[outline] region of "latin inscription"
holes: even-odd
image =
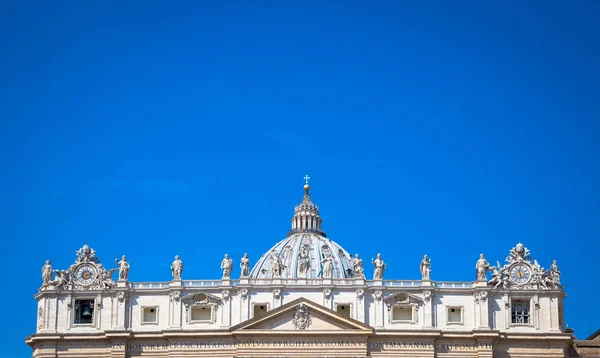
[[[239,341],[235,342],[229,341],[201,342],[175,342],[163,344],[137,344],[113,343],[111,349],[131,351],[135,352],[169,350],[194,349],[234,349],[238,347],[244,348],[251,347],[316,347],[364,347],[365,345],[370,349],[388,350],[403,349],[434,349],[440,351],[492,350],[492,345],[489,343],[476,343],[472,344],[460,343],[443,343],[437,344],[426,342],[399,342],[389,341],[373,342],[336,340],[254,340],[252,341]]]

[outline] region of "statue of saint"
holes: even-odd
[[[181,280],[181,276],[183,268],[183,263],[180,259],[178,255],[177,256],[176,254],[175,259],[171,265],[172,275],[175,281],[176,280]]]
[[[272,268],[273,278],[277,278],[281,277],[281,273],[282,265],[281,260],[279,256],[275,250],[273,249],[271,253],[272,263]]]
[[[52,275],[53,271],[50,260],[46,260],[45,264],[42,269],[42,278],[43,284],[44,286],[49,284],[52,280]]]
[[[119,281],[127,281],[128,277],[128,273],[130,268],[130,264],[127,262],[126,257],[127,256],[123,255],[121,260],[115,259],[116,264],[118,265],[119,273]]]
[[[322,266],[322,277],[325,278],[331,278],[333,273],[333,266],[332,257],[331,253],[327,253],[321,262]]]
[[[385,267],[386,266],[384,262],[381,258],[381,254],[377,254],[377,259],[372,258],[372,262],[375,266],[373,279],[376,280],[382,280],[384,275]]]
[[[487,280],[486,276],[490,266],[489,264],[484,257],[484,254],[480,254],[480,257],[476,264],[477,277],[477,281],[485,281]]]
[[[246,252],[243,257],[242,257],[240,261],[241,273],[241,277],[244,277],[249,276],[250,268],[250,261]]]
[[[359,258],[359,254],[355,254],[355,256],[351,261],[351,265],[352,263],[354,277],[364,277],[363,260]]]
[[[424,255],[424,257],[421,262],[420,266],[420,270],[422,275],[422,280],[430,280],[431,266],[430,260],[427,255]]]
[[[550,268],[550,276],[553,282],[553,283],[558,284],[560,283],[560,272],[558,268],[557,261],[555,260],[553,260],[553,262]]]
[[[232,271],[233,261],[228,256],[228,254],[226,254],[225,253],[224,258],[221,263],[221,268],[223,271],[223,278],[230,278],[231,273]]]
[[[308,273],[310,266],[309,249],[309,245],[305,244],[301,249],[298,255],[298,265],[299,273],[302,274],[306,275]]]

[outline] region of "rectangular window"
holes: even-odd
[[[158,323],[157,318],[158,320],[158,307],[142,307],[142,323],[145,324],[154,324]]]
[[[195,306],[191,308],[191,314],[190,312],[192,322],[212,322],[212,306],[205,305],[203,306]]]
[[[265,303],[257,303],[253,306],[254,308],[253,313],[254,313],[253,317],[255,318],[264,316],[268,310],[268,305]]]
[[[462,307],[448,307],[447,310],[447,323],[452,324],[462,324],[463,322]]]
[[[513,300],[511,305],[512,313],[512,323],[517,324],[530,324],[530,310],[529,301],[521,300]]]
[[[394,306],[392,309],[392,319],[393,321],[404,322],[412,322],[413,320],[413,307],[411,306]]]
[[[336,307],[336,312],[341,315],[346,317],[350,317],[350,307],[352,307],[348,304],[338,304]]]
[[[95,307],[94,300],[88,300],[90,299],[84,300],[75,300],[75,307],[74,324],[94,324],[94,309]]]

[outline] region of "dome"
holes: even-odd
[[[322,220],[319,214],[319,208],[311,200],[308,182],[309,177],[305,175],[304,197],[300,205],[295,206],[291,229],[288,233],[288,237],[276,244],[260,258],[251,271],[249,276],[253,278],[271,278],[275,277],[288,278],[314,278],[323,277],[323,267],[322,260],[331,257],[331,265],[326,264],[326,272],[331,272],[330,278],[348,278],[353,277],[352,258],[350,254],[339,245],[326,237],[326,233],[322,229]]]
[[[322,271],[322,266],[321,261],[330,254],[332,259],[332,278],[348,278],[353,277],[353,272],[351,262],[351,256],[348,252],[335,242],[329,239],[315,233],[295,233],[274,245],[270,250],[263,255],[253,268],[249,276],[252,278],[274,278],[273,262],[278,259],[281,263],[280,278],[316,278],[321,277]]]

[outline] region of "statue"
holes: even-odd
[[[488,280],[486,278],[487,272],[489,269],[489,263],[485,260],[484,255],[485,254],[480,254],[480,257],[476,264],[477,277],[477,281],[484,281]]]
[[[359,258],[359,254],[355,254],[355,256],[351,261],[351,265],[352,263],[354,277],[364,277],[363,260]]]
[[[281,277],[281,273],[283,264],[282,265],[281,259],[275,250],[273,249],[271,253],[272,263],[272,268],[273,278],[277,278]]]
[[[228,256],[228,254],[225,254],[224,258],[221,263],[221,268],[223,271],[223,278],[230,278],[231,273],[232,271],[233,261]]]
[[[180,259],[178,255],[177,256],[176,254],[175,259],[171,265],[172,275],[175,281],[176,280],[181,280],[181,276],[183,268],[183,263]]]
[[[331,278],[333,273],[333,266],[332,257],[331,253],[327,253],[321,262],[322,266],[322,277],[325,278]]]
[[[62,289],[67,287],[71,282],[71,272],[66,270],[53,270],[53,272],[57,274],[55,280],[50,282],[49,284],[53,286],[57,289]]]
[[[50,260],[46,260],[45,264],[42,269],[42,276],[43,286],[45,286],[49,284],[52,280],[52,275],[53,271]]]
[[[243,257],[242,257],[240,261],[241,273],[241,277],[244,277],[249,276],[250,268],[250,261],[246,252]]]
[[[430,260],[427,255],[424,255],[424,257],[421,262],[420,266],[420,270],[422,275],[422,280],[430,280],[431,266]]]
[[[119,281],[127,281],[128,277],[128,273],[130,268],[130,264],[127,262],[126,257],[127,256],[123,255],[121,260],[115,259],[116,264],[118,265],[119,273]]]
[[[309,244],[304,244],[298,255],[298,263],[299,273],[304,274],[306,275],[308,272],[310,267],[309,248]]]
[[[557,261],[555,260],[553,260],[553,262],[550,268],[550,277],[553,282],[555,285],[556,286],[560,285],[560,272],[558,268]]]
[[[375,261],[372,257],[372,262],[375,266],[373,279],[376,280],[382,280],[383,278],[385,267],[386,266],[384,262],[381,258],[381,254],[377,254],[377,258]]]
[[[112,268],[114,269],[106,270],[100,270],[100,284],[103,289],[109,289],[115,287],[116,285],[112,278],[112,275],[114,271],[118,270],[118,268]]]
[[[491,267],[492,273],[492,277],[488,283],[488,285],[493,286],[493,288],[497,288],[502,285],[502,288],[506,288],[507,284],[506,277],[504,274],[505,273],[505,269],[498,263],[498,267],[494,267],[494,266]]]

